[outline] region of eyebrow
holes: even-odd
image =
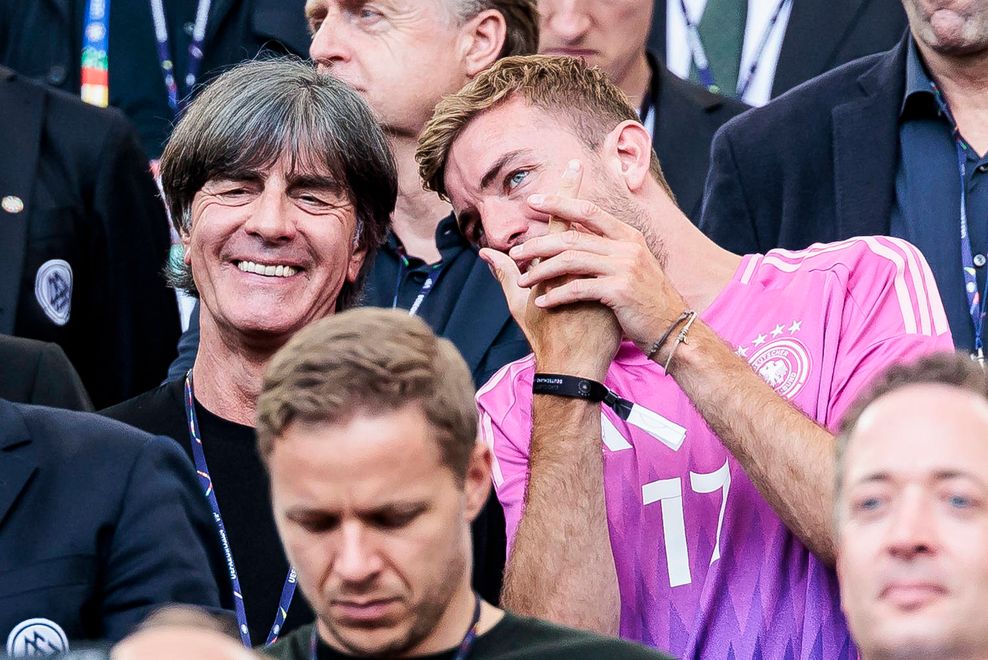
[[[975,475],[958,470],[950,469],[945,470],[938,470],[932,473],[932,480],[937,482],[954,479],[967,479],[975,482],[979,484],[984,485],[983,481]],[[854,482],[854,485],[858,485],[882,482],[894,481],[893,476],[887,472],[876,472],[868,475]]]
[[[337,194],[342,194],[343,188],[333,177],[326,175],[300,174],[290,174],[287,178],[287,187],[291,190],[303,189],[314,190],[320,190]]]
[[[429,503],[425,501],[410,501],[408,502],[394,502],[357,512],[357,516],[361,518],[369,518],[382,515],[394,514],[401,515],[417,515],[429,509]],[[308,520],[339,517],[341,512],[318,508],[310,508],[303,505],[288,509],[285,513],[286,517],[293,520]]]
[[[483,190],[489,187],[492,182],[498,177],[505,166],[520,156],[530,153],[529,149],[520,149],[505,153],[497,159],[482,177],[480,184],[480,189]]]
[[[322,16],[325,16],[326,12],[325,8],[322,2],[311,0],[307,0],[304,7],[304,16],[309,21]]]

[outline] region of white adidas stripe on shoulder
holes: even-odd
[[[480,397],[497,387],[506,377],[513,381],[521,371],[529,367],[534,367],[535,354],[530,355],[505,365],[501,368],[482,386],[478,390],[475,398],[479,400]]]
[[[933,300],[931,293],[937,291],[933,276],[925,259],[915,247],[901,239],[884,236],[868,236],[854,238],[832,243],[816,243],[803,250],[774,249],[764,254],[759,265],[770,266],[782,272],[790,273],[806,266],[807,262],[824,255],[833,258],[834,254],[864,245],[870,252],[887,260],[895,266],[893,285],[904,323],[906,333],[933,336],[943,334],[948,329],[946,317],[939,299]],[[746,284],[755,274],[757,268],[748,268],[741,282]],[[910,283],[917,300],[915,306],[910,295]]]
[[[485,411],[481,411],[480,416],[481,441],[487,446],[491,453],[492,465],[492,480],[496,488],[500,488],[504,481],[503,473],[495,448],[495,436],[492,421],[490,415]]]
[[[922,305],[929,309],[933,327],[933,334],[939,336],[949,331],[949,324],[932,271],[925,257],[917,247],[905,240],[886,237],[885,240],[895,243],[906,253],[914,272],[914,277],[922,280],[923,287],[916,285],[917,297]]]

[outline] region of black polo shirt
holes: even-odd
[[[477,250],[472,247],[458,230],[454,216],[451,214],[438,223],[435,238],[441,257],[439,262],[431,265],[416,257],[407,256],[399,238],[392,232],[379,251],[365,285],[362,305],[411,310],[418,297],[423,296],[415,312],[439,335],[443,335],[464,284],[479,257]],[[423,289],[430,276],[432,280],[430,288]]]

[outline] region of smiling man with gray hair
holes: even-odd
[[[173,274],[173,281],[198,294],[201,302],[201,339],[197,359],[185,378],[167,384],[108,410],[107,414],[137,427],[175,438],[196,464],[227,556],[234,605],[244,645],[263,644],[312,617],[299,598],[292,607],[295,580],[280,545],[268,505],[267,478],[255,451],[253,420],[263,369],[274,352],[306,324],[349,306],[356,300],[368,265],[386,233],[396,197],[396,170],[385,136],[363,100],[347,86],[300,61],[272,60],[244,63],[222,75],[196,98],[174,131],[160,162],[164,194],[185,249],[184,259]]]

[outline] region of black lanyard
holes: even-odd
[[[418,312],[422,304],[434,287],[443,269],[444,264],[440,261],[430,267],[428,274],[411,306],[408,311],[410,316],[415,316]],[[409,259],[403,254],[399,254],[399,263],[392,304],[392,309],[398,308],[398,304],[399,292],[404,274],[409,265]]]
[[[176,84],[174,61],[172,58],[167,27],[162,0],[150,0],[159,61],[167,91],[169,106],[176,117],[181,109],[177,82]],[[189,48],[187,69],[184,82],[187,92],[191,93],[197,79],[202,60],[204,56],[203,47],[211,0],[199,0],[197,8],[191,43]]]

